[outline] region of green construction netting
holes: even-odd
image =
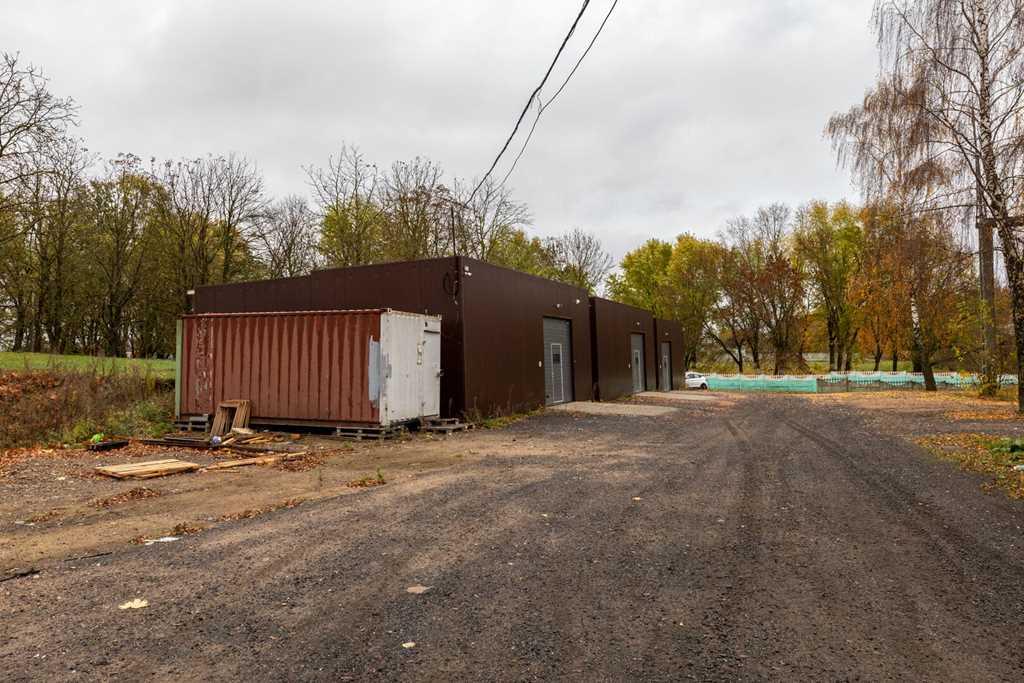
[[[763,376],[713,375],[708,377],[708,385],[710,390],[765,392],[810,393],[873,389],[924,388],[924,378],[920,373],[898,372],[852,372],[848,373],[833,373],[815,376]],[[941,388],[970,388],[978,385],[979,379],[975,374],[935,373],[936,384]],[[1002,375],[999,381],[1004,385],[1016,384],[1017,380],[1014,375]]]
[[[707,378],[709,390],[734,391],[750,391],[800,393],[817,393],[817,378],[813,376],[805,377],[793,377],[785,376],[781,377],[765,376],[711,376]]]

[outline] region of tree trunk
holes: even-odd
[[[876,339],[874,354],[874,372],[878,372],[880,370],[880,366],[883,354],[881,344]]]
[[[1012,316],[1015,336],[1016,358],[1016,365],[1018,381],[1017,389],[1018,399],[1018,413],[1024,414],[1024,283],[1016,250],[1004,249],[1012,302]]]
[[[925,391],[930,392],[937,392],[937,387],[930,355],[922,350],[919,353],[921,360],[922,371],[925,383]]]
[[[17,307],[15,316],[13,342],[11,351],[18,352],[23,351],[25,334],[25,317],[23,312],[20,307]]]
[[[899,352],[894,342],[892,349],[892,357],[891,372],[898,372],[899,364]]]
[[[837,336],[834,323],[830,314],[826,320],[827,326],[828,347],[829,359],[829,371],[833,371],[839,369],[839,360],[837,356]]]

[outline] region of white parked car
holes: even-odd
[[[686,373],[685,379],[686,389],[693,389],[708,390],[708,384],[706,375],[691,371]]]

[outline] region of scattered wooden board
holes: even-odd
[[[195,440],[191,441],[163,438],[156,439],[140,439],[139,442],[146,445],[162,446],[172,448],[183,448],[209,450],[219,448],[207,442]]]
[[[98,473],[120,479],[145,479],[198,470],[200,465],[175,459],[160,460],[109,466],[100,466],[95,468]]]
[[[211,470],[215,471],[253,465],[273,464],[277,462],[291,460],[300,457],[305,456],[306,452],[299,453],[290,453],[272,456],[267,456],[239,459],[217,462],[202,469],[207,471]]]

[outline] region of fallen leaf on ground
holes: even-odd
[[[148,607],[148,601],[143,599],[138,599],[138,598],[119,605],[119,609],[123,610],[132,609],[139,609]]]
[[[416,584],[407,588],[406,591],[411,594],[422,594],[427,592],[433,587]]]
[[[411,649],[415,647],[416,643],[412,641],[402,643],[402,647],[406,649]]]

